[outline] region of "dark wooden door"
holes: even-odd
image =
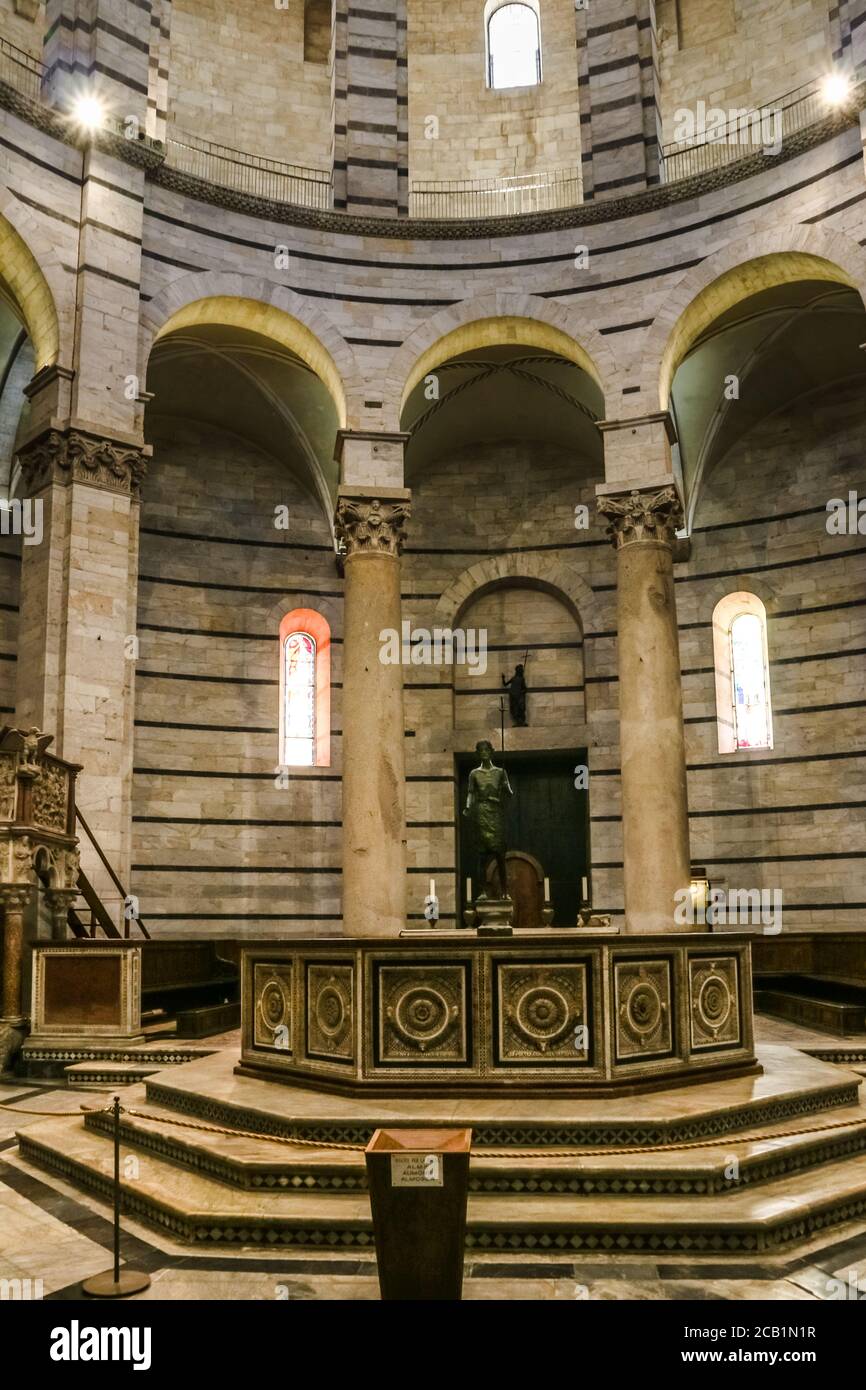
[[[537,858],[550,882],[555,926],[574,926],[580,904],[581,878],[588,875],[588,791],[575,788],[575,766],[587,764],[585,749],[566,754],[494,755],[494,763],[506,768],[515,794],[508,807],[506,817],[507,848],[525,852]],[[463,899],[463,883],[467,875],[471,875],[477,893],[477,853],[467,820],[461,816],[459,822],[460,903]],[[477,757],[461,755],[458,760],[460,809],[465,805],[468,773],[477,763]]]

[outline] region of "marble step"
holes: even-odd
[[[68,1067],[81,1063],[93,1063],[104,1067],[107,1063],[143,1063],[148,1065],[148,1075],[170,1066],[179,1066],[212,1055],[214,1049],[208,1046],[174,1042],[147,1042],[134,1046],[124,1046],[113,1043],[90,1043],[79,1045],[62,1045],[55,1042],[37,1043],[26,1041],[22,1050],[22,1060],[25,1077],[37,1080],[62,1080]]]
[[[89,1061],[70,1064],[63,1068],[65,1078],[68,1086],[78,1090],[113,1090],[119,1087],[127,1087],[141,1081],[163,1069],[163,1063],[159,1061],[115,1061],[107,1060],[101,1062]]]
[[[500,1095],[465,1098],[340,1096],[235,1074],[235,1058],[227,1050],[146,1080],[147,1102],[185,1116],[263,1134],[366,1144],[376,1127],[395,1125],[423,1128],[445,1124],[472,1126],[476,1149],[510,1147],[620,1147],[732,1136],[769,1123],[784,1129],[799,1116],[819,1114],[857,1103],[862,1077],[786,1046],[764,1046],[758,1051],[763,1073],[616,1098],[544,1096],[518,1099]]]
[[[758,1185],[741,1185],[721,1202],[716,1195],[683,1196],[672,1201],[668,1195],[620,1194],[599,1198],[584,1194],[535,1193],[516,1200],[512,1194],[470,1195],[466,1247],[478,1250],[547,1250],[684,1253],[746,1256],[790,1248],[836,1226],[866,1219],[866,1154],[859,1155]],[[373,1241],[367,1193],[257,1191],[235,1188],[137,1149],[134,1176],[124,1164],[124,1213],[195,1244],[336,1248],[369,1247]],[[86,1128],[78,1118],[56,1117],[32,1124],[18,1134],[21,1157],[72,1180],[108,1201],[112,1188],[113,1146],[109,1138]]]
[[[544,1191],[598,1193],[631,1192],[666,1193],[672,1196],[714,1192],[728,1196],[736,1185],[729,1177],[735,1162],[738,1182],[759,1182],[866,1151],[866,1104],[836,1109],[824,1116],[804,1115],[751,1130],[754,1141],[731,1135],[720,1144],[631,1155],[609,1153],[568,1158],[555,1153],[526,1159],[484,1150],[473,1155],[470,1180],[472,1191],[523,1194]],[[356,1151],[295,1147],[264,1138],[214,1133],[185,1128],[171,1112],[129,1101],[135,1110],[148,1116],[124,1114],[121,1121],[122,1142],[234,1186],[263,1190],[360,1190],[366,1185],[363,1155]],[[96,1112],[85,1119],[87,1129],[109,1135],[113,1121],[106,1112]],[[769,1137],[782,1130],[791,1132],[783,1139]],[[851,1128],[828,1128],[852,1120]]]

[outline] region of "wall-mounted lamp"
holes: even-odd
[[[851,87],[850,79],[844,73],[837,72],[826,75],[821,86],[821,94],[825,102],[831,106],[840,106],[846,101],[850,93]]]

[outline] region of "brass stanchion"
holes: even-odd
[[[129,1296],[147,1289],[151,1282],[149,1275],[126,1268],[120,1269],[120,1221],[121,1199],[120,1176],[120,1123],[121,1107],[119,1097],[115,1096],[112,1109],[114,1120],[114,1188],[113,1193],[114,1215],[114,1261],[113,1268],[100,1273],[84,1281],[81,1287],[86,1294],[96,1297],[111,1298]]]

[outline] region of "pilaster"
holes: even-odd
[[[576,21],[584,199],[588,201],[622,196],[660,183],[661,123],[659,97],[659,79],[654,0],[606,0],[603,8],[591,2],[576,9]]]
[[[354,7],[346,0],[335,0],[333,83],[334,158],[334,207],[367,216],[395,217],[408,212],[408,74],[406,0],[394,0],[368,8]]]

